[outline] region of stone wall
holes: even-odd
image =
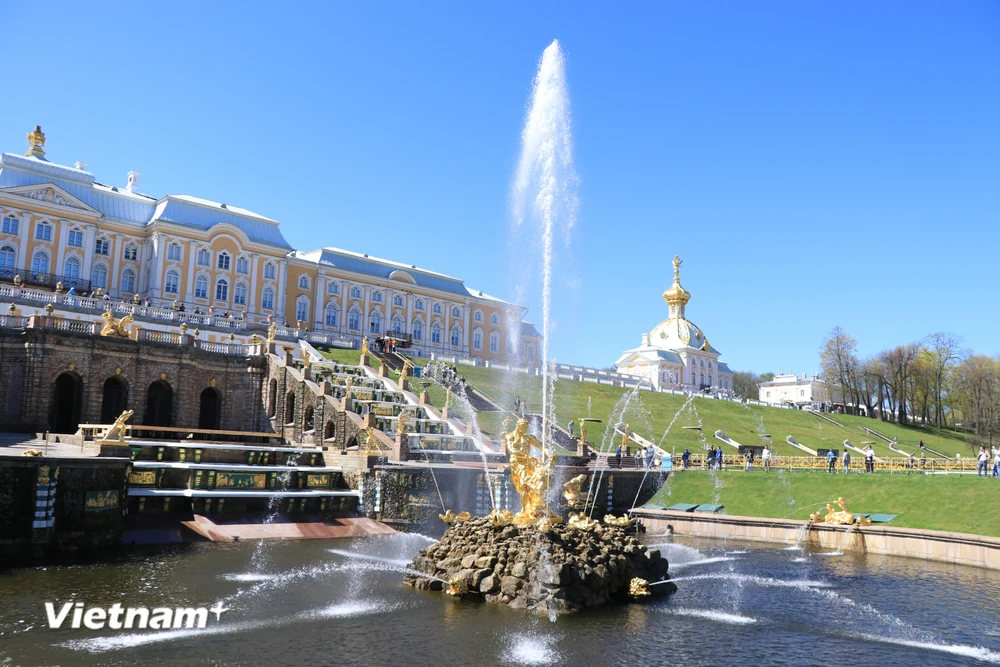
[[[234,430],[264,430],[269,424],[264,417],[260,395],[260,374],[248,372],[248,357],[210,353],[191,347],[73,333],[48,329],[30,328],[21,330],[0,329],[0,386],[4,387],[0,401],[0,430],[32,432],[52,431],[57,378],[65,374],[79,382],[79,423],[101,423],[105,382],[112,378],[124,383],[127,393],[126,408],[134,410],[133,424],[147,424],[147,395],[151,384],[160,381],[167,383],[172,391],[171,422],[173,426],[198,428],[202,392],[212,387],[221,399],[219,428]]]

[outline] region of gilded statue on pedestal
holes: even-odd
[[[545,503],[544,496],[549,487],[552,470],[554,466],[554,457],[535,437],[528,433],[529,421],[522,417],[517,422],[514,430],[504,436],[507,451],[509,455],[509,466],[512,482],[520,498],[522,510],[514,516],[514,523],[518,525],[534,525],[539,519],[547,518],[552,514]],[[532,450],[537,450],[537,456]]]
[[[113,425],[109,428],[102,441],[105,442],[111,442],[112,436],[117,437],[117,444],[125,444],[125,435],[128,427],[126,423],[133,415],[133,410],[125,410],[115,421]]]
[[[109,308],[101,317],[106,321],[100,333],[101,336],[108,336],[129,337],[130,333],[127,326],[133,322],[134,318],[132,314],[128,314],[117,320],[114,317],[112,312]]]

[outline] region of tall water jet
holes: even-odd
[[[542,321],[540,362],[542,370],[542,444],[548,446],[551,437],[552,407],[550,383],[554,373],[550,367],[551,301],[553,270],[553,238],[560,231],[567,242],[575,220],[578,203],[576,195],[577,178],[573,164],[570,104],[565,72],[565,60],[557,39],[543,51],[534,82],[530,104],[522,133],[522,146],[518,167],[512,186],[512,218],[515,231],[521,231],[530,224],[533,232],[536,227],[541,240]],[[519,276],[523,293],[523,284],[530,276]],[[520,266],[532,266],[531,262]]]

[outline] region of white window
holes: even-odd
[[[361,290],[356,286],[351,288],[350,293],[351,298],[361,298]]]
[[[223,251],[219,253],[217,261],[217,268],[221,270],[229,270],[231,265],[231,258],[228,253]]]
[[[76,257],[71,257],[66,260],[64,270],[64,277],[74,281],[79,279],[81,266],[79,261]]]
[[[9,217],[3,217],[1,232],[5,234],[17,235],[18,231],[19,223],[18,219]]]
[[[263,289],[261,305],[263,310],[273,310],[274,306],[274,292],[269,288]]]
[[[491,313],[490,321],[492,325],[498,325],[499,323],[499,319],[498,314],[494,313],[492,315]]]
[[[451,329],[451,335],[450,340],[452,346],[459,346],[461,343],[461,329],[456,326]]]
[[[491,332],[490,337],[490,351],[493,353],[498,353],[499,349],[499,334],[496,332]]]
[[[83,232],[78,230],[70,230],[68,234],[67,245],[75,247],[83,247]]]
[[[41,240],[47,241],[51,241],[52,231],[52,225],[45,223],[39,223],[36,227],[36,239]]]
[[[768,391],[766,393],[766,398],[770,398],[772,392]]]
[[[432,343],[439,344],[441,343],[441,338],[442,330],[439,324],[435,323],[432,327]]]
[[[306,322],[308,319],[308,301],[305,299],[299,299],[296,303],[296,320],[303,322]]]
[[[474,313],[474,321],[478,323],[482,322],[483,320],[483,315],[482,311],[478,310],[477,309]]]
[[[274,279],[276,274],[275,265],[271,263],[266,263],[264,267],[264,279]]]
[[[107,268],[102,264],[96,264],[92,270],[92,287],[105,289],[107,286]]]
[[[130,293],[136,293],[136,273],[131,269],[125,269],[122,274],[120,289],[121,292]]]
[[[48,255],[43,252],[36,252],[33,257],[31,269],[33,274],[43,274],[48,273],[49,262]]]
[[[349,312],[349,318],[348,329],[356,331],[360,329],[360,318],[361,314],[359,309],[353,308]]]
[[[397,315],[393,317],[392,322],[392,332],[404,332],[404,327],[402,318]]]
[[[422,340],[423,323],[418,320],[413,323],[412,335],[414,340]]]
[[[309,277],[305,274],[301,274],[298,280],[298,287],[302,289],[309,289]]]
[[[95,254],[105,256],[109,255],[109,241],[106,239],[100,238],[96,240],[95,247]]]
[[[137,247],[133,244],[127,244],[124,249],[123,256],[124,259],[134,261],[137,259]]]
[[[393,302],[395,306],[403,306],[404,304],[403,297],[399,295],[395,295],[393,298]]]
[[[414,304],[414,306],[416,310],[421,310],[421,312],[424,308],[424,304],[422,299],[417,299]]]
[[[170,294],[178,295],[179,287],[179,274],[175,271],[172,270],[167,272],[164,285],[164,292]]]
[[[332,281],[327,283],[327,290],[328,294],[339,294],[339,287],[337,283]]]
[[[370,332],[376,334],[381,333],[382,327],[382,318],[381,314],[377,312],[372,312],[370,319]]]
[[[461,312],[460,308],[456,307],[452,307],[452,317],[458,318],[461,317]]]
[[[208,282],[207,278],[203,276],[199,276],[196,280],[195,287],[195,298],[207,299],[208,287]]]
[[[11,270],[13,269],[16,256],[16,251],[12,246],[6,245],[0,248],[0,277],[9,278],[12,276]]]
[[[201,266],[210,266],[210,254],[208,250],[204,249],[199,249],[197,255],[197,264]]]
[[[327,305],[325,312],[325,324],[329,327],[336,327],[338,320],[338,313],[336,305],[332,303]]]
[[[167,253],[167,259],[170,260],[180,261],[182,257],[182,253],[181,246],[176,243],[172,243],[168,246]]]
[[[371,298],[373,302],[382,302],[382,296],[381,292],[376,291],[372,293],[372,297]]]
[[[243,257],[240,257],[237,259],[236,270],[238,273],[247,274],[249,273],[249,264],[247,259]]]
[[[243,283],[237,283],[234,289],[234,296],[233,301],[234,305],[246,305],[247,297],[247,286]]]
[[[800,390],[800,396],[805,396],[805,392],[804,390]]]
[[[228,282],[224,279],[219,279],[216,285],[215,300],[218,301],[224,302],[228,300],[228,288],[229,290]]]
[[[482,331],[478,329],[474,331],[473,338],[473,343],[474,349],[478,350],[482,350],[482,340],[483,338]]]
[[[441,304],[435,303],[433,307],[433,311],[435,314],[439,314],[443,313]]]

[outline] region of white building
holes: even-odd
[[[671,388],[710,392],[731,391],[733,373],[725,363],[719,360],[720,352],[709,344],[707,337],[701,329],[685,318],[685,307],[692,295],[680,285],[679,278],[680,258],[674,256],[674,284],[662,294],[669,307],[669,317],[660,323],[649,333],[642,334],[642,344],[638,347],[625,351],[614,364],[616,371],[648,380],[656,388]]]
[[[793,405],[800,407],[812,407],[813,404],[827,402],[826,384],[816,375],[812,376],[791,374],[775,376],[773,380],[759,384],[759,400],[763,403]]]

